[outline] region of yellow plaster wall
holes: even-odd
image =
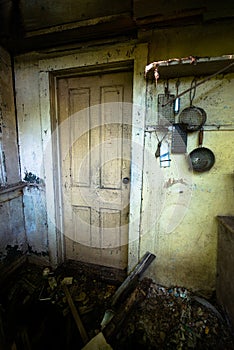
[[[198,146],[198,132],[190,133],[188,137],[187,153],[178,155],[171,154],[171,167],[162,169],[154,155],[157,145],[157,139],[155,133],[145,132],[145,145],[142,217],[141,234],[141,252],[148,250],[152,251],[158,256],[150,268],[149,274],[159,283],[166,285],[181,285],[208,294],[215,288],[217,249],[217,215],[234,215],[234,184],[233,180],[234,168],[234,101],[233,97],[234,85],[234,74],[227,74],[213,78],[197,88],[193,104],[203,108],[207,114],[207,119],[205,127],[203,145],[209,148],[214,152],[216,160],[214,166],[210,171],[202,173],[190,172],[186,155]],[[154,83],[148,82],[146,126],[154,126],[158,122],[157,105],[157,95],[164,92],[165,81],[159,79],[156,87]],[[180,92],[189,88],[194,77],[180,78]],[[180,111],[189,106],[189,94],[185,94],[181,99],[181,106]],[[175,79],[168,79],[170,93],[175,93]],[[165,138],[171,143],[171,132]],[[164,135],[158,133],[160,139]],[[175,122],[179,120],[177,115]]]

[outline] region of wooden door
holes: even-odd
[[[60,155],[62,204],[63,220],[63,232],[65,240],[65,259],[71,259],[124,269],[127,265],[128,247],[128,228],[130,177],[131,129],[132,103],[132,72],[110,72],[101,74],[58,78],[57,88],[57,95]]]

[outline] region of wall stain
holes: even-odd
[[[31,172],[25,171],[25,175],[23,180],[29,183],[40,184],[43,182],[42,179],[41,179],[36,175]]]
[[[19,246],[18,245],[14,245],[14,246],[8,244],[5,248],[6,252],[6,254],[2,252],[0,254],[0,260],[7,264],[12,262],[13,261],[18,257],[23,255],[23,253]]]
[[[49,256],[49,252],[47,251],[43,251],[39,252],[35,250],[33,250],[32,245],[31,247],[28,243],[28,251],[30,254],[34,254],[34,255],[46,257]]]
[[[181,178],[179,179],[169,178],[168,181],[165,182],[164,187],[164,188],[168,188],[173,186],[174,185],[179,183],[187,186],[188,185],[186,181],[185,180]]]

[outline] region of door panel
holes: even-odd
[[[83,127],[88,131],[80,136],[79,131],[80,125],[79,118],[71,118],[71,139],[75,141],[72,142],[71,167],[71,179],[73,186],[90,186],[90,158],[85,156],[89,153],[90,147],[90,134],[89,132],[91,123],[90,122],[90,117],[88,107],[89,107],[90,93],[90,89],[70,89],[69,92],[69,107],[70,115],[72,115],[77,111],[82,110],[85,115],[82,119]],[[75,137],[79,134],[79,138]]]
[[[65,258],[120,268],[125,268],[127,264],[128,246],[128,219],[130,182],[126,184],[121,180],[126,177],[130,177],[131,132],[132,98],[132,72],[119,72],[85,76],[58,78],[58,87],[57,92],[59,136],[63,222],[63,231],[65,239]]]

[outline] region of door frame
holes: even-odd
[[[129,62],[133,62],[133,84],[132,88],[133,94],[131,156],[130,212],[129,213],[128,272],[139,262],[140,254],[141,214],[141,207],[143,172],[144,134],[145,123],[146,81],[144,77],[144,68],[147,64],[148,50],[148,44],[144,43],[138,44],[129,44],[113,45],[74,51],[69,54],[60,53],[55,57],[51,57],[39,60],[39,66],[40,70],[39,77],[40,108],[41,128],[43,147],[43,166],[46,189],[46,201],[48,224],[48,241],[50,260],[51,266],[56,266],[63,261],[64,254],[63,239],[62,235],[61,194],[59,188],[60,175],[56,169],[59,169],[58,142],[58,136],[56,133],[56,80],[58,76],[70,74],[81,74],[88,71],[94,74],[95,70],[99,71],[107,68],[112,69],[120,69],[129,64]]]

